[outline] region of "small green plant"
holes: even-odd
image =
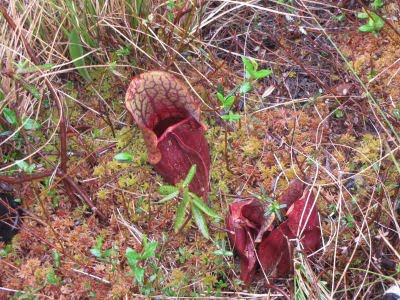
[[[375,70],[371,70],[370,74],[367,76],[367,79],[370,80],[376,76],[377,75],[377,71]]]
[[[371,4],[371,5],[375,10],[379,10],[383,7],[384,3],[384,1],[382,0],[374,0]]]
[[[53,185],[52,179],[48,178],[45,178],[44,181],[45,186],[44,187],[47,193],[48,199],[51,199],[52,201],[52,205],[51,205],[53,209],[59,206],[60,197],[57,194],[57,192]]]
[[[127,276],[135,276],[135,282],[141,286],[143,285],[144,278],[145,272],[145,268],[139,266],[140,261],[143,264],[147,259],[151,257],[155,257],[155,251],[158,245],[158,241],[151,242],[149,243],[145,234],[142,241],[143,245],[143,250],[139,253],[133,249],[129,247],[126,250],[126,254],[127,261],[131,271]],[[156,278],[150,278],[150,281],[152,281]]]
[[[335,117],[339,119],[344,117],[344,113],[343,110],[339,109],[336,109],[334,113]]]
[[[253,88],[252,82],[256,81],[256,80],[264,78],[272,74],[272,71],[268,69],[264,69],[258,70],[258,63],[253,59],[249,59],[243,56],[242,57],[242,61],[244,65],[245,69],[245,80],[242,84],[240,88],[240,93],[244,94],[251,91]]]
[[[13,245],[7,244],[4,249],[0,249],[0,257],[4,257],[5,258],[11,256],[14,250],[12,246]]]
[[[367,20],[367,24],[360,26],[359,29],[360,32],[371,32],[376,36],[378,35],[378,31],[382,29],[386,22],[375,13],[371,11],[364,10],[363,12],[357,14],[358,19],[365,19]]]
[[[231,111],[229,111],[229,113],[225,115],[222,115],[221,117],[222,119],[227,121],[230,122],[234,122],[240,119],[242,117],[238,114],[234,113]]]
[[[217,97],[218,99],[221,103],[224,110],[229,111],[234,102],[235,98],[235,96],[229,94],[226,96],[223,95],[223,90],[222,92],[218,91],[217,93]]]
[[[194,220],[200,231],[206,239],[210,239],[208,227],[204,215],[205,214],[216,219],[220,219],[219,215],[207,206],[199,196],[189,191],[189,185],[193,178],[196,172],[196,165],[193,165],[190,169],[185,179],[174,186],[169,185],[160,186],[159,193],[166,196],[158,202],[163,203],[179,197],[181,200],[178,206],[175,218],[174,227],[175,234],[179,232],[185,223],[186,209],[190,206]]]
[[[233,256],[233,253],[227,249],[226,248],[226,241],[227,240],[223,239],[221,240],[221,244],[218,244],[216,241],[214,245],[219,249],[214,251],[213,250],[213,255],[214,254],[218,256]]]
[[[230,122],[234,122],[240,119],[241,117],[240,115],[232,112],[231,109],[235,101],[235,97],[234,94],[236,91],[240,86],[237,86],[230,91],[227,95],[224,95],[224,90],[221,84],[218,88],[217,97],[218,99],[221,103],[221,107],[227,114],[221,116],[222,119]]]
[[[3,111],[3,115],[7,122],[13,126],[16,127],[18,126],[18,119],[16,113],[12,110],[6,107]],[[27,116],[22,116],[21,120],[23,126],[25,130],[35,130],[40,129],[41,125],[34,120],[26,117]]]
[[[266,199],[266,201],[270,204],[266,213],[265,212],[265,216],[270,216],[268,215],[275,214],[280,222],[281,220],[282,222],[282,218],[279,212],[280,210],[281,209],[286,207],[286,204],[279,204],[279,201],[277,200],[273,200],[269,198]]]
[[[355,222],[354,218],[352,214],[348,213],[346,216],[342,217],[342,222],[347,225],[348,228],[353,228],[355,226]]]
[[[33,170],[36,168],[36,164],[30,164],[25,161],[21,160],[17,160],[16,163],[16,164],[19,168],[21,170],[28,174],[32,174]]]
[[[50,268],[49,272],[47,273],[46,278],[47,282],[48,282],[52,285],[59,286],[61,282],[61,277],[57,276],[53,268]]]
[[[60,255],[57,250],[54,250],[53,253],[54,265],[56,268],[60,267]]]
[[[189,259],[191,256],[190,252],[184,251],[186,250],[182,247],[179,247],[178,249],[178,253],[176,254],[176,258],[179,259],[180,263],[185,263],[185,261]]]
[[[102,238],[99,234],[96,239],[96,245],[94,246],[90,249],[90,253],[96,257],[99,261],[107,262],[111,262],[111,256],[117,254],[117,252],[116,250],[112,248],[104,251],[102,249],[103,241],[102,243]]]
[[[340,22],[344,20],[346,17],[347,16],[343,13],[342,13],[338,15],[333,17],[334,19]]]
[[[278,200],[273,200],[266,195],[264,186],[262,184],[261,189],[261,196],[253,193],[250,194],[259,200],[267,202],[268,206],[267,210],[264,215],[269,216],[273,214],[277,217],[280,222],[283,220],[281,215],[280,214],[280,209],[285,208],[287,204],[280,204]]]
[[[394,117],[397,117],[395,118],[400,119],[400,109],[396,108],[393,110],[393,113]]]

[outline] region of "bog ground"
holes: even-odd
[[[380,299],[385,291],[400,280],[399,174],[400,120],[400,7],[398,2],[386,0],[328,1],[289,0],[265,1],[203,0],[183,1],[97,0],[0,1],[0,214],[0,299],[109,299],[151,297],[314,299]],[[125,106],[125,94],[132,79],[149,70],[167,71],[188,90],[199,109],[188,109],[196,124],[209,146],[210,167],[204,204],[189,188],[193,176],[172,187],[149,162],[156,162],[148,137],[143,138],[143,125],[135,122]],[[227,224],[230,205],[238,201],[260,201],[262,209],[261,218],[270,225],[261,235],[267,237],[277,228],[289,223],[294,210],[281,205],[290,182],[297,179],[315,196],[315,225],[320,242],[318,249],[303,247],[303,232],[286,243],[288,274],[261,268],[258,256],[254,276],[244,283],[241,267],[244,257],[228,237],[232,230]],[[254,219],[247,215],[248,225],[254,231]],[[258,247],[258,241],[251,240],[245,245]],[[167,123],[157,135],[175,123]]]

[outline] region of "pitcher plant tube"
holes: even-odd
[[[205,127],[200,120],[200,109],[186,85],[173,74],[161,71],[147,71],[133,78],[126,93],[125,102],[126,107],[141,130],[147,149],[148,161],[167,182],[174,185],[184,179],[192,165],[197,164],[197,172],[190,184],[189,190],[202,198],[206,200],[209,189],[209,175],[210,163],[209,148],[204,135]]]

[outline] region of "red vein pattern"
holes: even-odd
[[[175,184],[184,178],[192,165],[197,164],[197,171],[190,186],[191,191],[206,199],[208,192],[210,161],[208,145],[204,135],[205,128],[200,121],[200,109],[186,85],[172,74],[161,71],[149,71],[139,75],[132,80],[126,93],[125,102],[126,107],[141,130],[148,152],[148,160],[163,177],[170,183]]]

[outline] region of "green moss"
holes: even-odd
[[[262,145],[262,140],[254,136],[252,136],[247,140],[246,140],[244,144],[241,148],[244,154],[252,158],[259,156],[261,154],[263,143]]]
[[[105,200],[107,199],[109,194],[109,190],[103,188],[99,190],[96,194],[98,199],[101,200]]]
[[[364,135],[361,143],[360,146],[355,149],[359,152],[356,157],[356,161],[369,164],[374,162],[378,160],[380,152],[380,142],[378,138],[370,134],[365,134],[367,135]]]

